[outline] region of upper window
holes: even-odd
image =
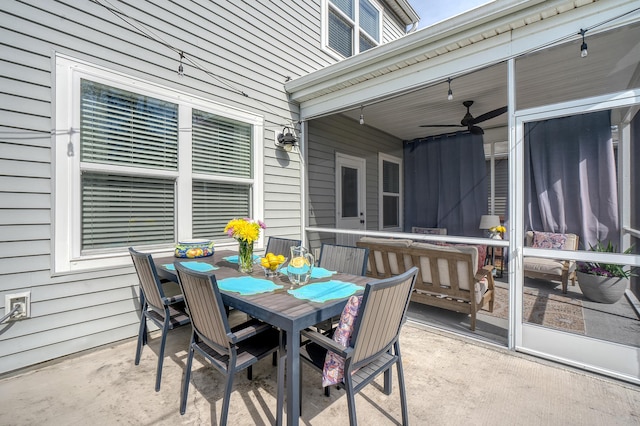
[[[367,50],[379,44],[382,25],[382,11],[377,4],[370,0],[325,0],[324,28],[325,34],[323,46],[340,57],[345,58]]]
[[[58,132],[56,148],[55,222],[54,270],[60,272],[129,264],[127,248],[170,249],[178,241],[193,238],[213,239],[219,243],[229,239],[223,231],[228,220],[234,217],[263,217],[255,196],[262,191],[255,179],[258,141],[262,131],[262,119],[256,116],[108,71],[62,58],[57,58],[56,129],[72,129],[65,134]]]

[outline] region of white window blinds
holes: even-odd
[[[178,108],[176,104],[108,86],[83,79],[81,83],[81,159],[86,169],[91,170],[90,164],[115,166],[113,171],[109,171],[109,166],[100,172],[84,170],[81,176],[81,251],[145,244],[169,243],[175,241],[175,183],[173,179],[140,175],[153,173],[148,169],[165,170],[177,170],[178,150]]]
[[[252,127],[248,124],[193,109],[193,172],[211,174],[222,176],[232,176],[248,178],[252,177]]]
[[[336,13],[333,11],[329,11],[329,24],[328,45],[339,53],[345,57],[349,57],[353,55],[353,28],[351,24],[346,21]]]
[[[198,238],[211,238],[217,241],[229,238],[223,231],[226,225],[231,218],[251,217],[251,189],[250,185],[209,182],[204,181],[193,181],[193,207],[192,211],[193,223],[193,237]]]
[[[86,162],[177,170],[178,133],[178,106],[174,104],[82,79],[81,91],[81,160]]]
[[[83,173],[81,182],[82,188],[82,250],[111,248],[129,245],[142,245],[168,243],[173,243],[175,232],[174,218],[175,214],[174,189],[175,185],[173,180],[91,173]]]

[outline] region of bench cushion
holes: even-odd
[[[565,262],[551,259],[532,257],[528,256],[523,258],[523,267],[525,271],[529,271],[546,274],[561,276],[563,271],[563,263]],[[576,262],[569,262],[569,273],[571,273],[576,269]]]

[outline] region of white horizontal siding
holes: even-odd
[[[1,176],[0,176],[0,192],[46,192],[50,191],[51,183],[50,179],[46,178],[34,177]],[[5,204],[0,206],[0,209],[10,207],[9,205]],[[6,145],[0,144],[3,149]]]
[[[65,132],[69,129],[52,129],[52,115],[55,105],[52,95],[54,55],[59,53],[118,72],[264,116],[264,165],[263,170],[264,192],[266,235],[300,238],[300,159],[297,153],[285,153],[273,146],[275,135],[298,120],[297,106],[290,103],[283,87],[287,78],[295,78],[336,62],[321,49],[320,36],[321,13],[319,0],[280,2],[261,0],[240,3],[225,1],[157,2],[126,0],[107,3],[127,15],[127,22],[96,3],[73,0],[52,0],[47,2],[4,1],[0,15],[0,65],[3,70],[0,80],[0,100],[3,110],[0,121],[0,301],[7,293],[31,291],[32,318],[0,327],[0,373],[134,336],[138,328],[137,301],[137,280],[133,268],[94,271],[64,276],[51,276],[52,198],[52,132]],[[179,51],[185,51],[185,77],[177,77]],[[191,60],[202,68],[193,67]]]
[[[17,241],[40,240],[49,240],[51,236],[51,227],[47,225],[24,225],[20,226],[12,225],[10,226],[0,226],[0,241]]]
[[[398,19],[390,8],[385,7],[383,18],[383,27],[382,42],[387,43],[393,40],[400,38],[406,34],[406,28],[404,24]]]

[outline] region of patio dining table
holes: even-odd
[[[298,425],[300,414],[300,331],[336,316],[340,315],[350,295],[345,293],[359,294],[363,292],[364,286],[371,279],[363,276],[339,273],[323,273],[321,278],[313,278],[304,286],[292,285],[285,273],[273,278],[266,278],[261,266],[256,264],[251,275],[238,272],[238,266],[231,257],[238,254],[231,251],[216,251],[213,256],[194,259],[180,259],[173,257],[154,257],[154,261],[159,277],[177,282],[177,276],[173,264],[174,260],[184,262],[195,270],[208,271],[215,274],[224,303],[231,307],[283,330],[286,336],[286,354],[277,362],[286,362],[286,409],[288,425]],[[251,283],[253,278],[260,289],[258,293],[250,294],[246,291],[235,291],[225,290],[224,279],[249,280],[243,282]],[[283,377],[278,377],[278,391],[280,397],[284,391]],[[325,287],[325,291],[308,292],[304,295],[304,290],[321,289]],[[282,423],[282,415],[277,414],[278,423]],[[292,295],[288,290],[294,290]]]

